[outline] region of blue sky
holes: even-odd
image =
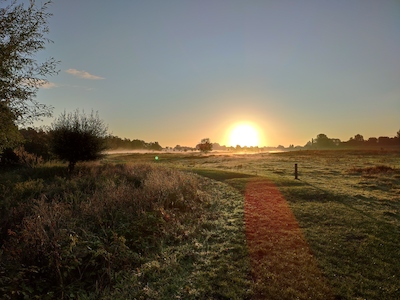
[[[88,112],[95,110],[108,125],[110,132],[122,138],[141,139],[147,142],[158,141],[163,147],[179,145],[194,146],[203,138],[208,137],[213,142],[228,144],[227,134],[231,127],[238,122],[250,122],[262,132],[261,146],[303,145],[320,133],[326,133],[328,137],[346,140],[358,133],[365,137],[394,136],[400,128],[400,2],[396,0],[322,1],[262,1],[208,0],[196,1],[70,0],[66,1],[57,0],[49,7],[54,16],[50,19],[50,38],[55,42],[39,55],[39,60],[51,56],[61,61],[59,75],[49,78],[51,85],[38,93],[38,101],[55,106],[54,117],[67,110],[83,109]],[[49,125],[53,119],[47,119],[37,125]]]

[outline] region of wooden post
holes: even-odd
[[[295,174],[295,179],[298,179],[298,166],[296,162],[295,167],[295,171],[294,176]]]

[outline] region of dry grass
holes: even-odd
[[[350,174],[360,174],[358,173],[365,174],[374,174],[391,173],[395,173],[396,171],[395,169],[389,166],[383,165],[379,165],[377,166],[361,168],[358,168],[354,167],[348,170],[347,172]]]
[[[400,220],[400,152],[366,151],[300,151],[296,152],[274,154],[201,156],[171,156],[164,158],[161,154],[161,163],[179,168],[193,170],[204,170],[201,174],[214,178],[223,177],[223,173],[229,171],[251,175],[264,176],[274,181],[284,195],[299,223],[303,233],[332,289],[336,299],[400,299],[400,292],[398,282],[400,266],[399,238]],[[224,181],[232,184],[244,193],[246,189],[244,182],[249,179],[232,178]],[[297,162],[299,169],[299,180],[294,180],[294,166]],[[267,284],[262,288],[279,291],[279,281],[275,287]]]
[[[185,299],[195,299],[238,294],[237,299],[245,298],[250,288],[241,289],[246,286],[248,272],[242,273],[248,263],[246,249],[242,242],[244,236],[240,206],[243,202],[240,195],[198,176],[163,167],[146,164],[124,165],[110,165],[88,163],[77,166],[75,174],[66,178],[65,169],[48,170],[51,166],[2,173],[0,177],[9,179],[0,188],[7,192],[0,202],[1,207],[0,230],[1,234],[0,271],[0,289],[3,299],[28,298],[66,299],[107,297],[121,299],[171,299],[179,296]],[[240,290],[229,289],[230,282],[240,282]],[[230,228],[224,225],[227,217],[232,224]],[[227,264],[229,259],[235,259],[236,264]],[[221,279],[218,274],[227,275]]]
[[[333,294],[312,253],[305,239],[297,221],[285,199],[273,183],[263,178],[257,178],[249,181],[246,187],[245,196],[246,236],[253,269],[252,273],[255,281],[255,299],[333,299]]]
[[[153,154],[110,155],[105,160],[108,164],[82,165],[72,178],[65,180],[65,170],[58,166],[33,168],[26,172],[0,172],[0,194],[6,195],[0,200],[2,245],[0,269],[0,290],[6,295],[18,291],[20,296],[42,295],[56,287],[48,297],[91,299],[101,294],[104,299],[233,299],[249,299],[257,295],[267,295],[272,299],[306,299],[311,297],[293,278],[305,279],[316,270],[321,270],[323,278],[327,278],[328,283],[315,281],[315,295],[328,287],[336,299],[400,299],[398,282],[400,266],[400,235],[400,154],[393,152],[366,151],[301,151],[292,153],[241,155],[159,154],[156,162]],[[263,267],[256,272],[271,279],[266,281],[251,281],[251,272],[246,248],[243,204],[249,181],[255,175],[272,180],[289,205],[300,227],[297,234],[286,235],[278,227],[276,238],[250,251],[264,253]],[[279,253],[316,262],[305,266],[294,260],[279,258]],[[311,249],[303,256],[295,246],[300,241]],[[195,172],[212,180],[182,173],[176,170]],[[299,180],[294,180],[294,163],[299,167]],[[29,282],[33,282],[44,290],[33,290]],[[38,265],[25,263],[30,259],[42,263]],[[269,259],[268,252],[275,253],[275,259]],[[43,277],[46,272],[50,274],[50,279]],[[287,271],[294,276],[285,278]],[[27,254],[21,253],[29,246]]]

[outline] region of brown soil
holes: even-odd
[[[316,261],[288,204],[278,189],[272,182],[262,178],[257,178],[248,182],[245,194],[245,211],[246,233],[252,267],[252,275],[255,282],[255,299],[333,299],[332,295],[328,285],[318,266]]]

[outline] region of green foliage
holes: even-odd
[[[49,30],[48,25],[48,18],[52,15],[46,11],[51,1],[46,2],[38,7],[34,0],[31,0],[28,5],[18,4],[17,1],[12,1],[0,10],[0,102],[11,110],[16,122],[20,123],[30,123],[37,118],[51,115],[51,107],[38,103],[35,99],[36,94],[40,86],[47,84],[46,76],[57,73],[55,69],[57,63],[53,58],[41,63],[34,58],[35,54],[45,49],[46,44],[51,41],[46,36]],[[9,1],[0,0],[1,3]]]
[[[107,128],[104,123],[99,117],[97,113],[95,115],[93,111],[88,117],[84,112],[80,113],[78,109],[73,113],[63,113],[51,124],[51,144],[53,152],[61,159],[69,162],[69,168],[71,172],[78,161],[86,161],[99,159],[102,155],[102,153],[107,147],[105,140],[107,133]]]
[[[15,116],[6,104],[0,101],[0,158],[3,151],[7,148],[12,148],[16,146],[21,140],[21,136],[18,131],[18,127],[14,124]]]
[[[38,62],[34,57],[38,51],[44,50],[46,44],[51,41],[46,38],[48,31],[47,19],[51,16],[46,10],[51,1],[45,3],[37,7],[35,1],[31,0],[28,5],[19,4],[15,1],[0,0],[0,3],[10,2],[0,8],[0,159],[2,163],[10,162],[10,150],[3,152],[7,149],[12,149],[18,145],[22,139],[17,127],[18,124],[26,124],[42,117],[51,115],[52,107],[38,103],[35,99],[39,87],[48,83],[46,76],[57,73],[55,69],[57,62],[52,58],[42,63]]]

